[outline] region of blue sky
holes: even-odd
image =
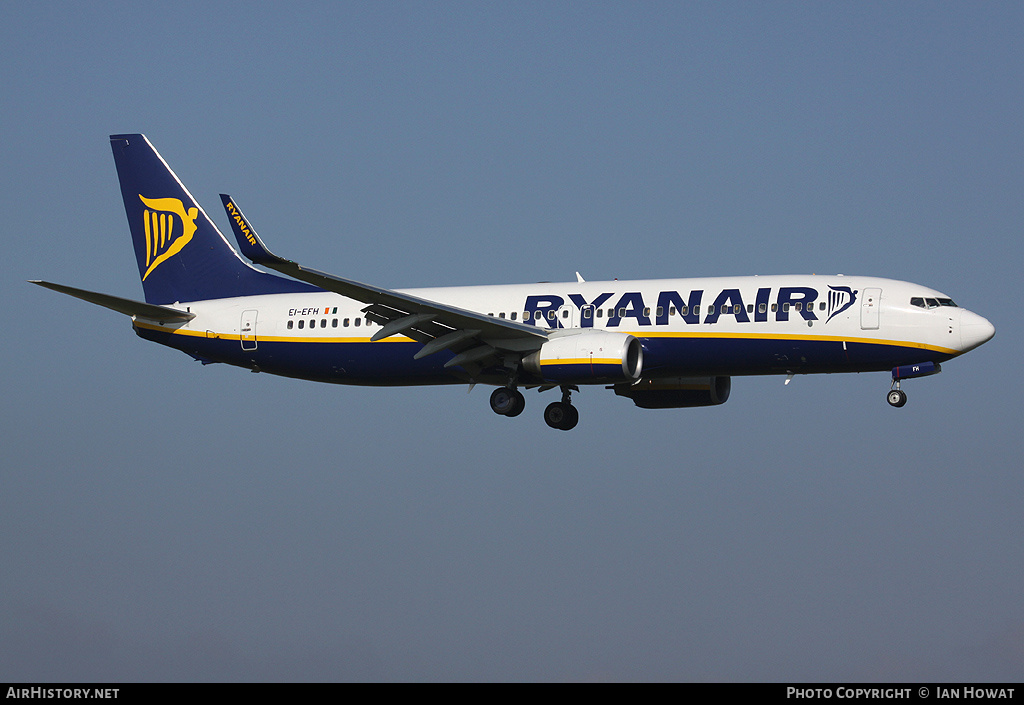
[[[6,4],[0,14],[2,207],[7,255],[0,262],[3,308],[0,535],[0,680],[1018,680],[1024,673],[1021,429],[1017,294],[1022,256],[1024,12],[1018,3],[321,3],[72,4]],[[735,379],[729,403],[710,409],[643,411],[599,388],[575,395],[582,422],[571,434],[553,432],[539,418],[546,399],[531,392],[524,415],[506,420],[488,411],[486,390],[454,387],[379,390],[318,385],[208,365],[136,338],[126,318],[24,283],[39,278],[133,298],[142,297],[107,135],[143,131],[223,229],[217,194],[230,192],[274,251],[337,275],[394,287],[588,279],[839,272],[907,279],[942,291],[995,323],[997,337],[932,377],[908,383],[909,405],[898,411],[886,406],[887,374]]]

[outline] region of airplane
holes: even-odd
[[[901,408],[908,400],[901,381],[940,373],[941,364],[987,342],[996,332],[989,320],[957,305],[945,294],[913,283],[873,277],[834,275],[751,276],[630,281],[586,281],[577,273],[576,282],[390,290],[323,273],[272,254],[230,196],[220,195],[240,252],[253,263],[277,273],[263,271],[242,260],[144,134],[116,134],[110,140],[146,302],[36,280],[32,283],[126,314],[139,337],[183,351],[202,363],[225,363],[260,372],[322,382],[375,386],[461,384],[494,386],[489,405],[496,414],[515,418],[526,408],[522,389],[561,390],[561,398],[547,405],[542,416],[552,429],[571,430],[580,418],[570,396],[582,386],[601,385],[646,410],[720,405],[729,398],[733,376],[786,375],[786,385],[798,374],[891,371],[888,404]]]

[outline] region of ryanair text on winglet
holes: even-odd
[[[241,214],[231,201],[227,201],[226,207],[230,215],[238,225],[240,230],[250,244],[254,246],[256,245],[256,241],[247,224]]]

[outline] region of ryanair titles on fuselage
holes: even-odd
[[[558,311],[571,304],[584,313],[579,319],[580,327],[594,327],[596,319],[604,318],[603,327],[617,327],[627,318],[640,326],[667,325],[673,312],[689,324],[715,324],[723,317],[732,317],[738,323],[788,321],[794,312],[807,321],[819,320],[815,307],[824,314],[826,323],[853,305],[857,299],[857,291],[845,286],[829,286],[826,298],[820,302],[818,289],[804,286],[781,287],[776,290],[766,287],[757,289],[752,301],[745,301],[739,288],[722,289],[713,299],[702,289],[690,290],[685,297],[678,291],[661,291],[653,307],[644,298],[642,292],[636,291],[619,294],[613,292],[603,293],[588,301],[580,294],[569,294],[565,297],[553,294],[527,295],[524,307],[524,322],[536,325],[540,322],[550,328],[563,328]],[[600,315],[607,309],[607,317]]]

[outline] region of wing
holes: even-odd
[[[369,320],[383,326],[370,340],[377,341],[400,333],[425,345],[413,358],[418,359],[447,349],[456,354],[445,367],[462,366],[475,376],[474,371],[507,355],[519,357],[540,348],[548,337],[544,330],[525,324],[493,317],[430,300],[338,277],[301,266],[295,262],[278,257],[268,250],[229,195],[220,194],[242,254],[255,263],[324,289],[367,304],[363,310]]]

